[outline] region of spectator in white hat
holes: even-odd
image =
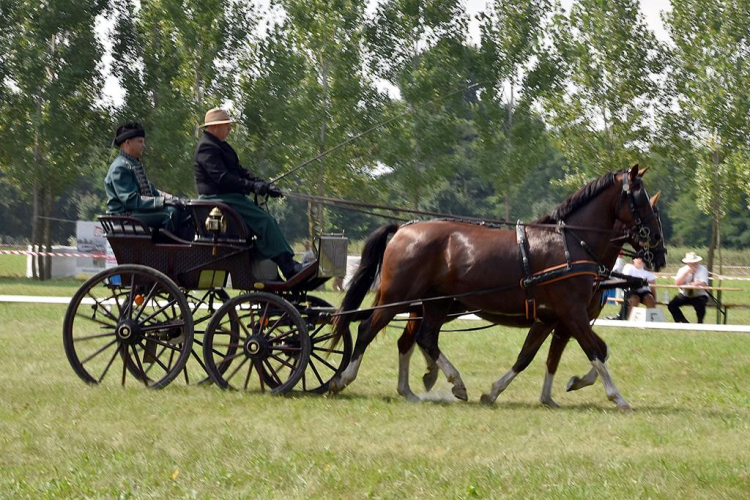
[[[680,323],[687,323],[689,322],[680,309],[683,305],[692,305],[696,312],[698,323],[702,323],[705,315],[706,305],[708,301],[708,293],[704,290],[699,290],[692,288],[680,288],[679,293],[668,303],[668,308],[673,317],[674,321]],[[708,271],[706,267],[700,264],[703,258],[693,252],[688,252],[682,260],[686,265],[679,269],[675,278],[675,284],[679,286],[700,287],[705,287],[708,283]]]

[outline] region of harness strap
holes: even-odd
[[[519,257],[524,277],[522,281],[522,288],[524,289],[526,297],[525,304],[525,313],[526,319],[536,319],[536,301],[532,294],[530,287],[523,286],[524,281],[532,279],[531,265],[530,265],[528,244],[526,236],[526,229],[521,220],[518,220],[516,226],[516,234],[519,251]]]
[[[521,280],[521,288],[528,289],[534,286],[544,286],[562,280],[574,277],[587,275],[598,279],[600,276],[600,267],[596,262],[586,260],[582,261],[576,261],[569,264],[563,264],[546,269],[538,272]]]

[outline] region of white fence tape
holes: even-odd
[[[32,251],[0,249],[0,255],[12,255],[39,256],[62,257],[77,257],[100,258],[107,258],[107,253],[71,253],[67,252],[63,253],[57,252],[38,252]]]

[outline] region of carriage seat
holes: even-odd
[[[247,226],[245,222],[239,214],[227,204],[211,200],[190,200],[187,205],[195,225],[195,234],[194,241],[202,243],[222,244],[252,246],[252,241],[255,235]],[[206,226],[206,222],[215,208],[221,212],[222,222],[221,220],[222,229],[218,232],[210,231]]]
[[[141,220],[131,216],[123,215],[103,215],[98,217],[108,238],[134,238],[153,239],[153,243],[189,244],[193,242],[206,243],[214,245],[251,246],[254,235],[249,229],[239,214],[229,206],[223,203],[207,200],[189,200],[186,206],[191,216],[187,223],[190,227],[180,228],[177,235],[163,228],[151,228]],[[215,233],[206,229],[205,222],[214,208],[218,208],[221,212],[223,223],[223,230]]]
[[[102,225],[105,234],[110,243],[114,241],[126,239],[130,240],[137,239],[151,240],[153,243],[162,244],[176,244],[189,245],[190,241],[184,238],[192,239],[195,231],[192,220],[188,221],[189,227],[180,228],[180,236],[176,235],[169,231],[163,228],[151,228],[144,222],[136,217],[120,215],[102,215],[97,217]]]

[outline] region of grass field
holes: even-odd
[[[469,390],[469,402],[407,403],[396,394],[398,329],[390,329],[371,345],[355,383],[337,397],[312,397],[299,394],[283,397],[225,392],[213,387],[195,387],[176,382],[160,392],[136,387],[87,387],[76,377],[65,358],[60,333],[65,306],[17,304],[0,304],[0,498],[465,498],[748,498],[750,494],[750,336],[740,334],[598,329],[611,348],[610,369],[623,394],[636,410],[630,414],[620,413],[607,401],[601,384],[570,394],[563,391],[568,378],[590,368],[580,348],[572,344],[563,358],[553,394],[563,408],[549,411],[538,404],[547,348],[491,407],[478,404],[479,395],[513,363],[526,333],[522,330],[499,328],[470,333],[443,333],[440,345],[461,372]],[[75,280],[43,284],[7,279],[0,281],[0,294],[71,295],[79,285]],[[423,367],[421,357],[414,355],[411,386],[418,392]],[[451,388],[441,377],[433,399],[447,400]],[[729,320],[748,323],[745,312],[737,312]]]

